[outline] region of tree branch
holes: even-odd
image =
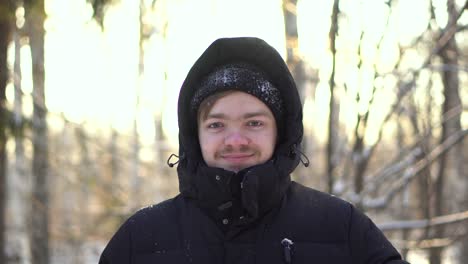
[[[381,209],[387,205],[394,197],[397,193],[404,189],[409,183],[412,180],[424,169],[435,161],[443,154],[448,151],[451,147],[463,140],[468,133],[468,129],[465,129],[453,134],[442,143],[432,150],[429,154],[419,161],[414,165],[408,168],[404,171],[402,176],[398,179],[392,188],[384,195],[380,197],[372,199],[366,199],[361,196],[357,195],[358,200],[353,202],[358,202],[362,199],[363,208]]]
[[[426,249],[435,248],[446,247],[451,245],[457,241],[459,239],[467,235],[468,234],[464,233],[453,237],[441,238],[435,238],[422,240],[406,241],[400,241],[396,240],[392,241],[395,245],[396,246],[401,249]]]
[[[468,211],[467,211],[446,215],[434,217],[430,219],[414,220],[403,220],[386,222],[386,223],[377,224],[380,230],[385,231],[390,231],[412,229],[417,229],[430,227],[449,224],[456,223],[468,220]]]

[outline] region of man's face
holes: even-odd
[[[272,157],[274,151],[277,135],[277,130],[275,118],[270,110],[265,104],[255,97],[246,93],[236,91],[225,96],[217,100],[207,114],[205,118],[198,117],[198,129],[199,141],[203,157],[208,166],[217,167],[236,172],[248,167],[266,162]]]

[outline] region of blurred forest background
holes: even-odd
[[[138,208],[158,202],[178,194],[177,175],[165,162],[171,153],[177,153],[176,105],[179,88],[190,66],[207,46],[218,37],[251,35],[265,39],[282,53],[297,81],[304,107],[305,138],[303,147],[312,164],[308,168],[300,167],[293,176],[295,180],[350,201],[369,214],[411,263],[468,263],[468,152],[466,136],[468,131],[468,18],[467,0],[341,0],[328,1],[296,0],[0,0],[0,263],[96,263],[102,249],[121,223]]]

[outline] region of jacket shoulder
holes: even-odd
[[[320,243],[333,244],[348,252],[354,263],[405,263],[397,251],[369,217],[348,202],[332,195],[321,192],[301,185],[297,183],[292,183],[286,204],[285,209],[281,215],[288,219],[289,226],[293,226],[293,230],[289,231],[301,241],[307,241],[310,243]]]
[[[139,210],[125,221],[113,236],[102,253],[100,261],[101,264],[110,263],[130,263],[134,255],[139,254],[143,254],[146,252],[151,252],[155,250],[155,243],[162,242],[160,243],[166,245],[176,244],[174,235],[177,231],[177,218],[179,205],[182,201],[180,195],[176,197],[151,206],[146,207]]]
[[[340,198],[330,194],[322,192],[295,182],[292,182],[291,187],[288,194],[288,203],[298,207],[304,207],[301,209],[312,210],[322,213],[326,213],[327,212],[335,214],[339,214],[343,216],[347,215],[348,217],[352,212],[352,205],[348,202]]]
[[[281,229],[288,227],[289,232],[304,241],[315,242],[325,242],[342,243],[346,241],[353,209],[351,204],[339,198],[302,185],[293,181],[284,200],[278,216],[277,226]]]
[[[142,208],[129,218],[128,221],[133,223],[134,222],[140,223],[142,222],[149,221],[154,222],[165,221],[168,214],[173,214],[177,207],[179,196],[161,202],[157,204],[155,204]]]

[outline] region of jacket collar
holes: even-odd
[[[219,168],[208,167],[204,163],[199,165],[193,172],[179,169],[184,165],[183,159],[178,167],[179,173],[180,190],[183,196],[194,200],[197,205],[215,219],[220,212],[232,206],[236,206],[233,221],[233,225],[243,226],[248,224],[254,222],[272,209],[279,205],[286,191],[289,187],[291,181],[289,167],[296,167],[298,162],[296,155],[288,157],[284,156],[278,156],[266,163],[247,168],[236,173]]]

